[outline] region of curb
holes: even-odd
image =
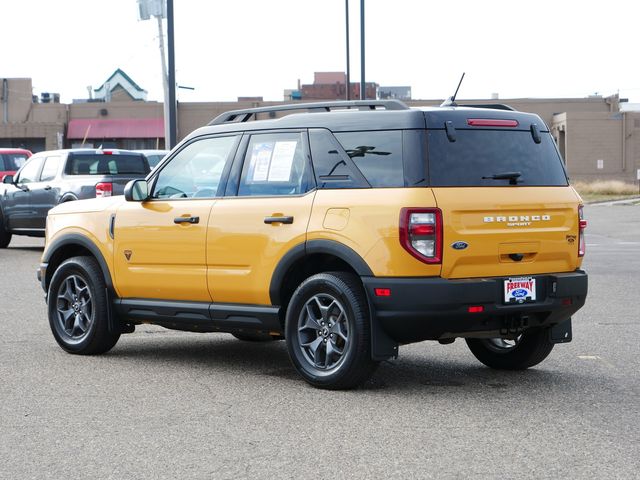
[[[634,196],[636,197],[614,198],[605,200],[589,201],[584,203],[587,205],[592,205],[597,206],[597,205],[620,204],[628,204],[632,205],[640,203],[640,196]]]

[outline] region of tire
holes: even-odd
[[[0,214],[0,248],[7,248],[12,238],[12,234],[5,229],[4,226],[4,220],[2,216]]]
[[[253,342],[268,342],[279,339],[279,337],[275,337],[271,335],[266,333],[250,332],[235,332],[231,334],[237,339],[242,341]]]
[[[285,328],[285,338],[290,359],[298,373],[309,383],[316,387],[333,390],[354,388],[366,381],[373,373],[378,363],[371,359],[370,321],[367,301],[360,280],[353,274],[341,272],[329,272],[314,275],[305,280],[295,291],[287,308]]]
[[[88,355],[99,354],[109,351],[117,342],[120,336],[120,331],[111,331],[109,327],[109,314],[108,301],[103,274],[96,260],[87,256],[78,256],[64,261],[56,270],[51,280],[48,292],[48,312],[50,327],[54,337],[61,348],[70,353]]]
[[[511,341],[499,338],[485,339],[466,339],[466,343],[474,356],[481,362],[490,368],[505,370],[523,370],[538,364],[544,360],[552,351],[554,344],[549,341],[547,329],[539,329],[523,333],[517,340]]]

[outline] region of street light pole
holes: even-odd
[[[345,4],[346,40],[346,99],[347,101],[351,99],[350,84],[350,57],[349,34],[349,0],[345,0]]]
[[[167,26],[168,48],[168,76],[169,128],[169,138],[164,140],[169,142],[165,147],[172,148],[176,145],[177,135],[177,117],[176,94],[174,38],[174,17],[173,0],[167,0]]]
[[[365,85],[365,0],[361,0],[360,3],[361,10],[360,15],[361,44],[361,70],[360,93],[360,100],[366,100]]]

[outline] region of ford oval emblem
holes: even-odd
[[[466,242],[462,241],[457,241],[452,244],[451,247],[456,250],[463,250],[467,248],[468,246],[468,244]]]
[[[523,289],[517,289],[513,291],[512,292],[512,296],[516,298],[522,298],[527,296],[527,290]]]

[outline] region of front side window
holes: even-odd
[[[36,182],[38,178],[38,174],[44,158],[38,157],[29,160],[25,165],[18,175],[17,183],[29,183]]]
[[[162,199],[173,198],[212,198],[217,196],[223,170],[232,157],[237,147],[238,136],[224,136],[197,140],[187,145],[181,150],[163,167],[158,176],[153,189],[152,198]]]
[[[273,134],[258,134],[252,135],[245,155],[243,169],[238,192],[238,196],[257,196],[290,195],[302,194],[308,191],[310,187],[308,178],[310,173],[304,150],[303,137],[302,133],[275,133]]]
[[[60,164],[60,156],[51,156],[46,158],[44,164],[40,177],[40,181],[49,181],[55,178]]]

